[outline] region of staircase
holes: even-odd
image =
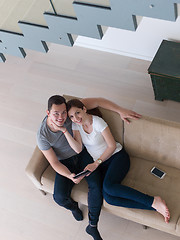
[[[52,42],[69,46],[73,46],[75,39],[78,35],[101,39],[104,34],[104,30],[103,26],[119,28],[132,31],[135,31],[138,26],[138,16],[144,16],[162,19],[170,21],[175,21],[178,15],[177,7],[180,0],[140,0],[136,1],[132,0],[78,0],[76,1],[70,0],[0,0],[0,61],[5,62],[6,60],[6,55],[12,55],[20,57],[26,57],[25,48],[43,52],[48,52],[48,42]],[[150,3],[155,1],[155,4]]]

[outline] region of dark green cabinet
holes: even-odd
[[[155,97],[156,100],[161,100],[159,101],[168,100],[172,100],[180,102],[180,43],[164,40],[163,40],[150,66],[148,69],[148,73],[150,74]]]

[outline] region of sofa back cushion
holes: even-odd
[[[102,115],[102,118],[105,120],[109,127],[116,141],[122,144],[123,146],[123,122],[118,114],[112,111],[104,109],[100,107],[97,109],[99,109]],[[63,95],[64,97],[67,101],[74,98],[79,98],[77,97],[67,95]],[[96,109],[92,111],[92,115],[93,114],[98,115],[98,112]],[[96,114],[96,110],[97,112],[97,114]]]
[[[124,122],[121,120],[120,115],[112,111],[101,108],[99,108],[102,114],[102,118],[105,120],[109,127],[113,136],[117,142],[121,143],[122,146],[123,144],[123,134]]]
[[[124,124],[124,144],[125,148],[130,155],[131,156],[138,157],[157,162],[160,162],[165,165],[172,166],[180,169],[180,123],[177,123],[164,120],[156,119],[149,117],[142,117],[141,119],[132,121],[131,124]]]

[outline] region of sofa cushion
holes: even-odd
[[[176,123],[158,119],[148,117],[144,117],[141,119],[132,121],[132,124],[124,124],[124,144],[126,149],[128,153],[132,156],[155,161],[158,163],[162,163],[166,165],[175,167],[180,169],[180,123]]]
[[[122,184],[132,187],[136,189],[152,196],[161,196],[166,202],[171,214],[171,219],[169,224],[166,224],[163,217],[158,213],[154,211],[143,210],[118,207],[112,206],[105,202],[104,206],[106,210],[116,215],[139,223],[156,228],[160,230],[171,232],[174,234],[176,228],[176,224],[179,220],[180,206],[179,204],[180,200],[180,170],[175,168],[166,166],[156,162],[143,160],[145,159],[131,157],[131,166],[129,171],[127,175],[123,181]],[[163,179],[160,179],[151,174],[150,170],[151,170],[154,165],[165,171],[167,173]]]
[[[54,190],[54,184],[56,172],[55,171],[51,166],[52,165],[49,165],[42,175],[41,177],[41,181],[43,188],[44,191],[49,193],[53,194]]]

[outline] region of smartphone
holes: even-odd
[[[77,174],[73,177],[75,179],[80,178],[78,177],[83,176],[89,174],[91,172],[89,170],[85,170]]]
[[[163,179],[166,174],[165,172],[155,167],[154,166],[151,170],[151,173],[157,177],[161,179]]]

